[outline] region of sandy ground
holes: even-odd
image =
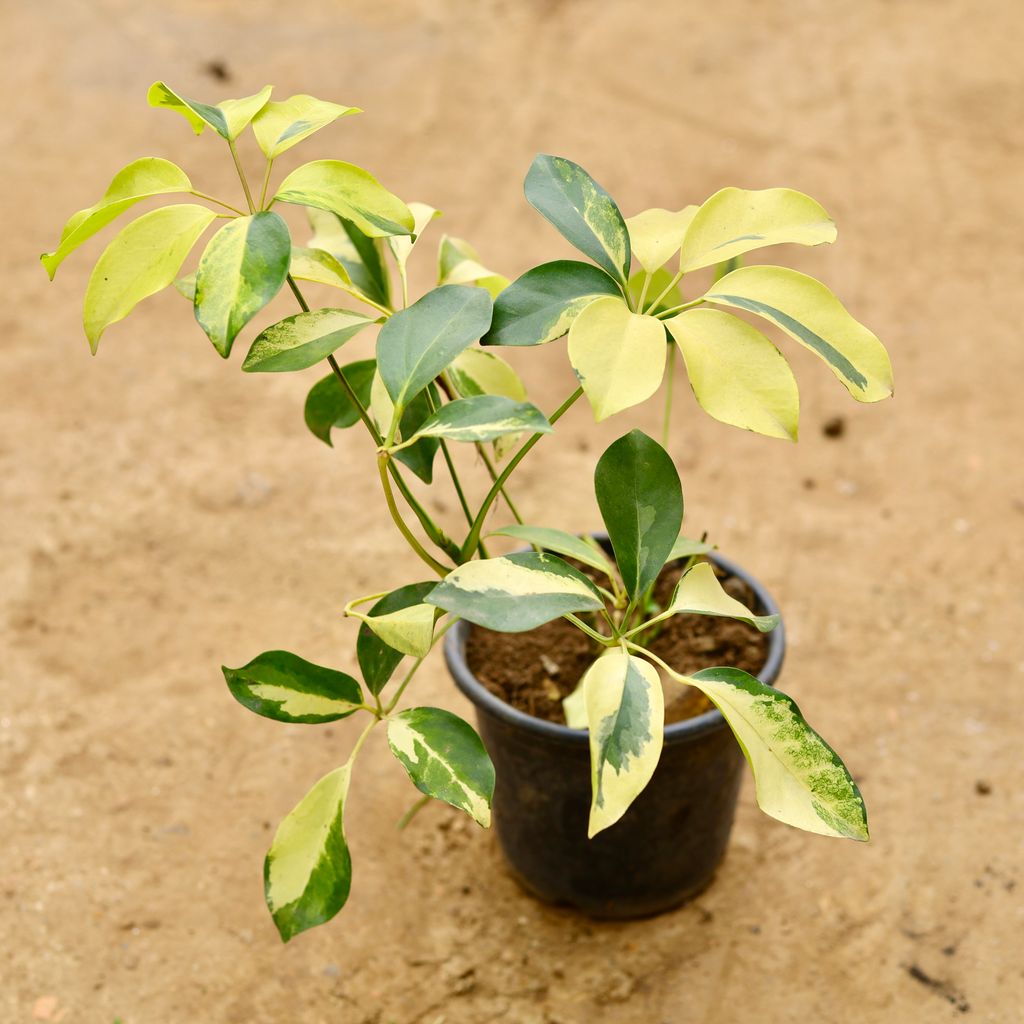
[[[0,799],[5,845],[0,870],[0,1020],[143,1024],[577,1024],[715,1022],[1018,1022],[1024,1000],[1021,715],[1024,509],[1021,328],[1024,13],[1016,2],[688,2],[348,3],[6,3],[2,3],[4,128],[0,591]],[[217,669],[276,646],[351,668],[354,628],[338,615],[344,599],[417,577],[369,483],[369,448],[354,431],[332,452],[305,433],[300,401],[314,376],[249,377],[220,362],[175,294],[147,301],[90,359],[77,317],[95,242],[49,286],[35,256],[52,245],[67,214],[97,198],[115,168],[145,153],[176,158],[207,191],[234,192],[222,145],[145,106],[145,88],[158,77],[202,98],[251,93],[266,82],[366,108],[281,163],[332,155],[365,163],[406,199],[425,198],[446,211],[444,229],[474,239],[488,263],[512,275],[569,250],[521,199],[520,180],[537,150],[573,156],[604,182],[626,211],[700,200],[722,185],[794,185],[822,200],[841,226],[836,247],[784,254],[795,265],[823,277],[891,347],[897,374],[896,401],[860,409],[813,359],[788,347],[803,388],[803,441],[793,448],[715,424],[682,395],[672,448],[683,473],[691,531],[704,530],[769,584],[785,608],[792,644],[782,683],[853,766],[869,803],[874,841],[866,847],[800,834],[759,815],[746,785],[730,855],[714,886],[692,906],[655,920],[608,927],[533,903],[507,877],[490,835],[435,807],[402,836],[393,830],[413,791],[381,743],[360,760],[348,817],[356,880],[350,905],[334,923],[282,947],[261,902],[261,861],[275,823],[351,742],[351,728],[284,727],[252,717],[231,701]],[[574,411],[521,471],[516,490],[531,519],[580,530],[598,523],[589,485],[595,454],[630,425],[656,431],[658,404],[595,429],[585,408]],[[570,384],[561,344],[521,360],[540,405],[551,409]],[[467,711],[437,660],[417,683],[417,699]],[[829,440],[820,427],[841,413],[846,434]],[[207,62],[224,62],[232,81],[215,82]]]

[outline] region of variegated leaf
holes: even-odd
[[[322,777],[279,825],[264,865],[265,899],[281,938],[286,942],[301,932],[324,923],[334,917],[347,901],[351,885],[352,863],[344,832],[343,815],[350,779],[350,765],[346,764]]]
[[[444,235],[439,245],[438,256],[438,284],[471,284],[486,289],[493,299],[509,284],[509,279],[484,267],[475,249],[464,240]]]
[[[797,384],[787,361],[769,339],[743,320],[722,311],[708,308],[695,308],[663,321],[683,355],[691,387],[702,409],[720,421],[768,436],[797,441],[800,399]]]
[[[404,657],[403,653],[385,643],[364,623],[359,628],[356,646],[357,657],[365,684],[372,694],[379,695]],[[369,611],[370,617],[378,617],[421,604],[436,585],[436,580],[405,585],[391,592],[372,605]]]
[[[272,86],[266,86],[258,93],[248,97],[225,100],[216,105],[205,104],[181,95],[162,82],[156,82],[151,87],[148,94],[149,106],[171,109],[181,114],[199,135],[207,124],[228,141],[234,141],[268,101],[272,91]]]
[[[339,217],[331,212],[310,207],[305,210],[314,234],[308,244],[309,248],[326,251],[341,263],[351,281],[360,292],[376,302],[387,307],[390,303],[390,284],[383,254],[384,239],[365,234],[352,222]]]
[[[560,558],[537,552],[521,552],[502,557],[470,561],[453,570],[426,598],[427,602],[484,628],[502,632],[523,632],[569,613],[600,610],[603,606],[600,595],[589,579]]]
[[[297,94],[283,101],[269,102],[253,117],[253,131],[259,145],[268,159],[274,159],[299,142],[342,117],[362,112],[359,108],[343,106],[304,94]]]
[[[570,361],[598,421],[645,401],[659,388],[663,377],[666,358],[665,328],[655,317],[633,313],[621,298],[603,297],[591,302],[574,320],[569,331],[568,352]]]
[[[728,594],[723,588],[712,566],[705,561],[692,566],[679,580],[665,614],[697,614],[732,618],[747,623],[762,632],[769,632],[779,624],[780,615],[757,615],[739,601]]]
[[[389,745],[415,785],[422,793],[466,812],[485,829],[491,825],[491,808],[495,779],[494,767],[477,733],[467,722],[448,711],[430,707],[416,707],[401,712],[388,718],[387,733]]]
[[[161,208],[145,213],[122,229],[102,253],[93,270],[85,294],[83,313],[83,323],[91,349],[95,353],[101,336],[107,327],[128,315],[138,302],[171,284],[195,243],[217,216],[204,206],[185,204]]]
[[[719,280],[704,297],[707,301],[752,312],[772,322],[824,360],[855,399],[862,402],[874,402],[890,397],[893,392],[893,376],[889,356],[877,337],[850,315],[835,296],[825,285],[811,277],[788,268],[772,266],[751,266],[736,270]]]
[[[374,321],[364,315],[347,310],[323,308],[293,315],[267,328],[256,337],[242,365],[243,372],[278,372],[297,371],[313,366],[330,355]]]
[[[514,524],[495,531],[491,536],[506,536],[521,540],[532,545],[569,557],[609,575],[613,572],[609,562],[597,545],[590,544],[583,538],[561,530],[546,527]]]
[[[579,165],[565,158],[540,154],[534,160],[524,182],[526,199],[573,245],[605,270],[624,287],[628,278],[631,260],[629,235],[621,213],[609,194]]]
[[[599,268],[578,261],[560,260],[538,266],[527,272],[502,291],[495,300],[491,328],[481,341],[483,345],[528,346],[544,344],[565,334],[576,317],[596,298],[604,296],[621,297],[621,289],[609,275]]]
[[[589,838],[616,823],[651,779],[659,761],[664,739],[664,697],[658,672],[650,663],[619,650],[604,653],[587,671],[582,682],[590,738],[592,799],[588,830]]]
[[[838,755],[806,722],[793,699],[737,668],[709,668],[690,677],[678,676],[681,681],[696,686],[718,707],[738,739],[754,774],[758,804],[765,813],[797,828],[824,835],[865,841],[869,838],[865,805],[858,787]]]
[[[192,184],[184,171],[172,162],[159,158],[149,157],[133,161],[116,174],[101,199],[92,206],[79,211],[70,217],[63,229],[58,247],[55,251],[41,255],[40,259],[52,281],[58,267],[67,256],[121,214],[143,199],[159,195],[192,192]]]
[[[826,211],[813,199],[795,190],[782,188],[749,190],[727,187],[716,193],[703,203],[694,215],[685,233],[680,254],[680,269],[686,272],[725,261],[740,254],[769,245],[793,243],[811,246],[834,241],[837,229]]]
[[[406,280],[407,270],[407,262],[415,245],[432,220],[442,215],[440,211],[424,203],[412,202],[407,205],[414,218],[414,235],[388,236],[387,243],[395,259],[401,279]]]
[[[680,535],[676,540],[672,547],[666,560],[667,563],[683,558],[708,554],[713,550],[713,546],[704,542],[691,539]]]
[[[522,433],[549,433],[554,429],[542,412],[529,402],[519,402],[502,396],[481,395],[469,398],[457,399],[444,405],[425,420],[407,444],[421,437],[435,437],[470,443],[489,441],[505,435]]]
[[[449,366],[446,373],[454,393],[465,398],[486,394],[499,395],[518,401],[526,401],[527,396],[526,387],[513,368],[500,357],[477,347],[470,347],[461,353]],[[512,434],[497,438],[493,445],[496,458],[501,459],[517,446],[520,435]]]
[[[644,211],[626,220],[633,255],[645,272],[652,273],[659,269],[679,250],[686,232],[698,209],[695,204],[676,211],[655,208]],[[651,298],[657,295],[656,291],[651,294]]]
[[[354,713],[362,703],[362,694],[358,682],[348,674],[314,664],[286,651],[268,651],[238,669],[221,668],[229,689],[237,701],[254,713],[278,721],[292,723],[322,723],[338,720]]]
[[[398,652],[418,658],[425,657],[432,645],[436,609],[428,604],[414,604],[394,611],[365,614],[351,609],[349,614],[363,622],[379,639]]]

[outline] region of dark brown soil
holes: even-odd
[[[538,718],[565,724],[561,701],[572,692],[601,649],[597,644],[567,621],[560,619],[526,633],[506,634],[473,627],[467,642],[466,654],[469,667],[488,690],[512,706]],[[676,670],[688,674],[707,667],[726,665],[757,674],[767,658],[767,637],[746,624],[723,618],[697,615],[678,615],[667,621],[647,646]],[[666,723],[671,723],[701,714],[712,705],[693,687],[676,687],[666,688]],[[655,598],[661,605],[668,600],[681,573],[680,565],[665,569],[655,588]],[[752,590],[740,580],[719,574],[728,593],[752,608],[756,602]]]

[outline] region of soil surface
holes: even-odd
[[[772,1024],[925,1024],[959,1020],[1018,1024],[1024,998],[1024,789],[1020,785],[1024,659],[1021,282],[1024,278],[1024,8],[1015,0],[864,0],[858,4],[577,0],[331,2],[62,0],[0,4],[5,95],[0,406],[0,802],[0,1022],[18,1024],[726,1024],[751,1016]],[[116,169],[144,154],[176,159],[202,191],[240,199],[222,140],[144,102],[156,78],[202,100],[250,94],[272,81],[282,96],[305,92],[365,108],[282,157],[274,175],[328,156],[365,165],[398,194],[445,210],[434,230],[472,239],[485,263],[510,275],[573,252],[522,199],[522,177],[536,152],[566,154],[590,169],[627,213],[700,201],[724,185],[798,187],[819,199],[840,225],[835,246],[763,253],[823,279],[891,348],[898,386],[895,401],[859,407],[812,354],[780,337],[801,386],[801,442],[792,446],[720,425],[699,411],[680,379],[670,447],[684,483],[687,534],[709,538],[766,584],[785,614],[789,647],[780,684],[849,763],[868,804],[873,839],[867,846],[799,833],[759,813],[746,780],[729,854],[713,885],[692,904],[654,920],[602,925],[535,903],[506,875],[492,835],[442,807],[427,807],[402,834],[394,824],[417,796],[379,736],[359,756],[345,817],[355,870],[351,900],[335,922],[281,946],[262,902],[262,859],[277,821],[348,751],[360,723],[287,727],[252,716],[231,699],[219,671],[275,647],[353,671],[356,625],[339,614],[345,601],[424,577],[397,539],[373,485],[373,447],[354,429],[328,449],[305,431],[301,402],[320,372],[248,375],[237,371],[257,324],[248,327],[225,365],[172,291],[147,300],[90,355],[79,320],[82,291],[110,228],[47,280],[36,257],[54,246],[66,216],[98,199]],[[596,458],[634,425],[657,437],[662,410],[658,400],[597,425],[580,404],[519,467],[512,495],[529,520],[573,531],[600,527],[591,482]],[[562,342],[511,355],[541,409],[554,410],[574,385]],[[438,658],[418,678],[409,698],[469,714]],[[433,244],[424,240],[413,289],[432,283]],[[460,452],[474,496],[487,487],[486,474]],[[442,521],[461,536],[459,504],[446,493]],[[295,312],[284,294],[258,323]],[[360,336],[347,349],[363,359],[373,339]]]
[[[565,724],[562,700],[574,691],[585,672],[600,653],[600,646],[567,621],[560,619],[523,634],[505,634],[474,627],[466,640],[467,665],[487,689],[510,705],[544,720]],[[736,667],[757,676],[767,657],[768,639],[751,626],[731,620],[699,615],[677,616],[656,626],[641,642],[676,670],[686,675],[713,666]],[[676,683],[662,674],[665,691],[665,720],[668,724],[701,714],[713,705],[695,688]],[[682,573],[682,565],[666,568],[656,583],[652,597],[659,608],[665,608]],[[728,594],[760,614],[752,589],[740,580],[719,575]],[[593,576],[593,571],[575,562],[577,568]],[[592,627],[600,629],[600,622],[591,622]]]

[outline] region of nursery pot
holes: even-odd
[[[492,817],[500,846],[515,877],[525,889],[546,902],[569,906],[599,918],[635,918],[672,910],[707,887],[723,858],[732,826],[743,765],[743,753],[717,708],[665,727],[663,755],[650,782],[619,822],[590,839],[586,838],[591,796],[588,732],[536,718],[510,706],[486,689],[470,670],[464,653],[473,624],[460,620],[445,637],[445,659],[458,687],[475,705],[479,732],[497,771]],[[736,564],[714,553],[707,556],[729,576],[738,577],[755,592],[757,614],[778,614],[777,605],[762,585]],[[782,624],[768,635],[768,654],[758,677],[769,686],[777,680],[785,654]],[[594,535],[606,547],[607,537]]]

